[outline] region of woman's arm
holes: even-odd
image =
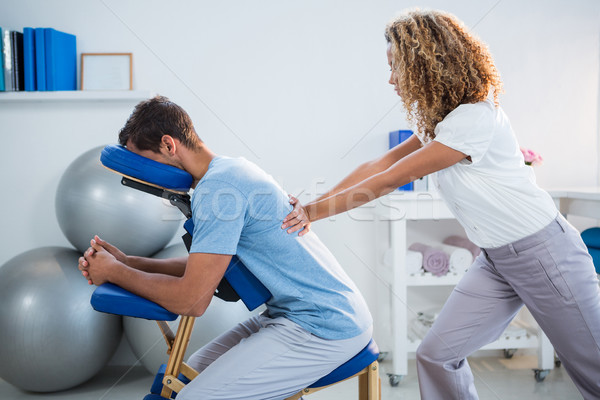
[[[419,149],[422,145],[417,136],[413,135],[403,142],[389,150],[380,157],[362,164],[330,190],[308,204],[317,203],[335,195],[373,176],[386,170],[403,158]],[[309,232],[310,228],[310,222],[307,217],[303,219],[305,211],[298,209],[302,207],[296,198],[290,195],[290,203],[294,206],[294,210],[285,217],[281,229],[292,227],[286,232],[291,233],[304,228],[304,231],[299,234],[300,236]]]
[[[312,202],[316,202],[323,200],[336,194],[365,180],[374,175],[384,171],[401,159],[417,150],[421,147],[421,142],[414,134],[405,141],[389,150],[380,157],[362,164],[353,171],[346,177],[330,190]]]
[[[399,160],[386,170],[374,175],[343,191],[329,198],[309,203],[305,206],[309,218],[311,222],[350,210],[389,193],[397,188],[429,174],[451,166],[464,159],[466,155],[437,142],[431,142],[422,148]]]
[[[371,176],[366,179],[327,198],[317,199],[303,207],[296,205],[284,227],[290,226],[288,233],[294,232],[315,221],[353,209],[393,191],[397,188],[429,174],[443,169],[453,165],[464,159],[467,155],[434,141],[402,158],[385,170]]]

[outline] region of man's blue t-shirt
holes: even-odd
[[[283,218],[292,210],[287,195],[271,177],[254,164],[242,158],[232,158],[219,156],[212,160],[206,173],[196,186],[192,196],[192,212],[195,228],[190,252],[201,253],[236,255],[273,295],[267,303],[269,315],[274,318],[282,316],[288,318],[316,336],[326,339],[337,340],[356,337],[372,325],[372,318],[362,295],[331,253],[313,231],[299,238],[296,234],[289,234],[281,228]]]

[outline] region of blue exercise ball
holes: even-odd
[[[44,247],[28,251],[14,257],[0,267],[0,323],[2,339],[0,343],[0,378],[21,389],[36,392],[53,392],[67,389],[83,383],[95,375],[110,359],[122,338],[122,317],[95,312],[89,303],[93,289],[81,275],[77,267],[79,251],[61,247]]]
[[[256,310],[251,312],[246,308],[242,301],[234,302],[226,302],[214,296],[205,313],[200,317],[196,319],[194,327],[185,356],[185,360],[194,352],[221,334],[232,328],[237,324],[264,310],[264,305]],[[169,357],[166,353],[166,346],[156,322],[139,318],[123,317],[123,323],[125,336],[139,362],[152,374],[156,374],[161,364],[166,364]],[[188,255],[185,247],[182,243],[169,246],[152,257],[161,259],[183,257]],[[168,323],[174,334],[178,328],[180,317],[176,320]]]
[[[172,239],[176,232],[183,225],[183,216],[177,208],[170,205],[168,201],[121,184],[121,176],[103,167],[100,161],[100,154],[104,145],[87,151],[72,162],[62,176],[58,185],[55,202],[56,214],[60,228],[70,243],[82,253],[90,247],[90,241],[95,234],[119,248],[128,255],[149,256],[164,248]]]

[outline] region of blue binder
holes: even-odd
[[[45,28],[45,41],[46,73],[46,89],[50,91],[57,90],[76,90],[76,39],[75,35],[70,34],[59,31],[52,28]]]
[[[414,132],[410,130],[399,130],[397,131],[393,131],[389,133],[389,148],[391,149],[409,138]],[[398,188],[398,190],[409,191],[414,191],[414,186],[413,182],[411,182]]]
[[[35,52],[35,44],[34,29],[26,27],[27,28],[23,28],[23,40],[24,62],[24,75],[25,91],[36,91],[36,75]]]
[[[36,28],[34,33],[35,41],[36,74],[36,89],[39,91],[46,91],[46,69],[45,46],[45,34],[44,32],[45,28]]]

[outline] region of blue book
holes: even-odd
[[[44,28],[36,28],[34,34],[35,39],[36,77],[36,89],[39,91],[46,91],[46,71],[45,48],[45,37]]]
[[[26,27],[23,30],[23,39],[24,73],[24,82],[26,91],[36,91],[36,77],[35,48],[34,29]]]
[[[46,89],[50,91],[55,90],[76,90],[76,39],[75,35],[70,34],[56,30],[52,28],[46,28],[44,32],[46,67]]]
[[[0,91],[5,91],[4,74],[4,53],[2,35],[2,29],[0,26]]]
[[[414,132],[410,130],[399,130],[397,131],[393,131],[389,133],[389,147],[390,149],[396,146],[402,142],[408,139]],[[398,188],[398,190],[409,191],[414,190],[414,186],[413,182],[412,182]]]

